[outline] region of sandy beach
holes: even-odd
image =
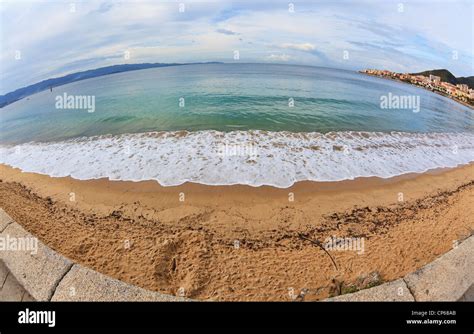
[[[300,182],[287,189],[269,187],[185,185],[164,188],[154,181],[130,182],[101,179],[81,181],[67,177],[57,178],[22,171],[0,164],[0,206],[19,223],[55,250],[78,262],[105,274],[148,289],[203,300],[317,300],[396,279],[423,266],[449,250],[458,242],[474,232],[474,164],[453,169],[406,175],[389,179],[365,178],[340,182]],[[329,237],[363,238],[363,250],[328,250],[337,266],[324,251],[310,240],[322,243]]]

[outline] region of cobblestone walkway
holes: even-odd
[[[8,269],[0,259],[0,301],[34,301],[33,297],[20,285],[14,276],[10,273]]]

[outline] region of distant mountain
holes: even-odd
[[[190,63],[172,63],[168,64],[160,63],[144,63],[140,64],[125,64],[109,66],[70,74],[62,77],[48,79],[16,90],[7,94],[0,96],[0,108],[26,97],[39,92],[52,88],[73,82],[106,75],[116,73],[160,67],[190,65]],[[196,64],[207,64],[218,63],[216,62],[210,62],[206,63],[193,63]]]
[[[437,70],[423,71],[425,72],[416,73],[412,73],[412,75],[421,75],[426,76],[433,75],[441,77],[441,81],[448,82],[455,85],[458,84],[465,84],[469,86],[469,88],[474,89],[474,76],[466,77],[462,77],[456,78],[452,73],[445,69],[435,69]]]

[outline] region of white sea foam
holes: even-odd
[[[218,185],[245,184],[254,186],[269,185],[284,188],[302,180],[325,181],[334,181],[373,176],[385,178],[412,172],[423,172],[430,169],[456,166],[474,161],[474,134],[464,133],[401,133],[359,132],[303,133],[252,131],[219,132],[215,131],[169,132],[101,136],[50,143],[30,143],[13,146],[0,146],[0,162],[26,171],[46,174],[56,177],[70,176],[77,179],[108,178],[112,180],[156,180],[164,186],[178,185],[188,181],[205,184]]]

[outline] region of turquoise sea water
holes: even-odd
[[[368,76],[354,72],[314,67],[255,64],[208,64],[180,66],[134,71],[86,80],[54,88],[52,92],[45,91],[0,109],[0,143],[16,143],[34,141],[52,141],[84,136],[146,132],[150,131],[197,130],[217,130],[221,131],[244,130],[288,131],[295,132],[364,131],[447,132],[474,132],[474,117],[471,110],[449,99],[410,85]],[[90,114],[84,110],[63,110],[55,108],[55,97],[64,93],[72,95],[95,95],[96,111]],[[420,112],[416,113],[406,109],[380,109],[380,97],[389,93],[396,95],[415,95],[420,97]],[[294,107],[289,107],[289,98],[294,99]],[[180,98],[184,98],[184,107],[179,106]]]
[[[69,176],[79,179],[108,178],[114,180],[155,180],[164,185],[177,185],[188,181],[209,184],[247,184],[253,186],[267,185],[286,187],[303,180],[333,181],[372,176],[386,177],[444,167],[453,167],[474,161],[474,111],[444,97],[414,86],[348,71],[301,66],[253,64],[205,64],[150,69],[117,74],[76,82],[39,93],[0,109],[0,162],[28,171],[56,176]],[[65,94],[76,96],[95,96],[95,111],[91,113],[84,109],[56,109],[56,97]],[[419,113],[409,109],[381,109],[381,97],[390,95],[399,97],[410,96],[419,99]],[[288,105],[291,98],[295,106]]]

